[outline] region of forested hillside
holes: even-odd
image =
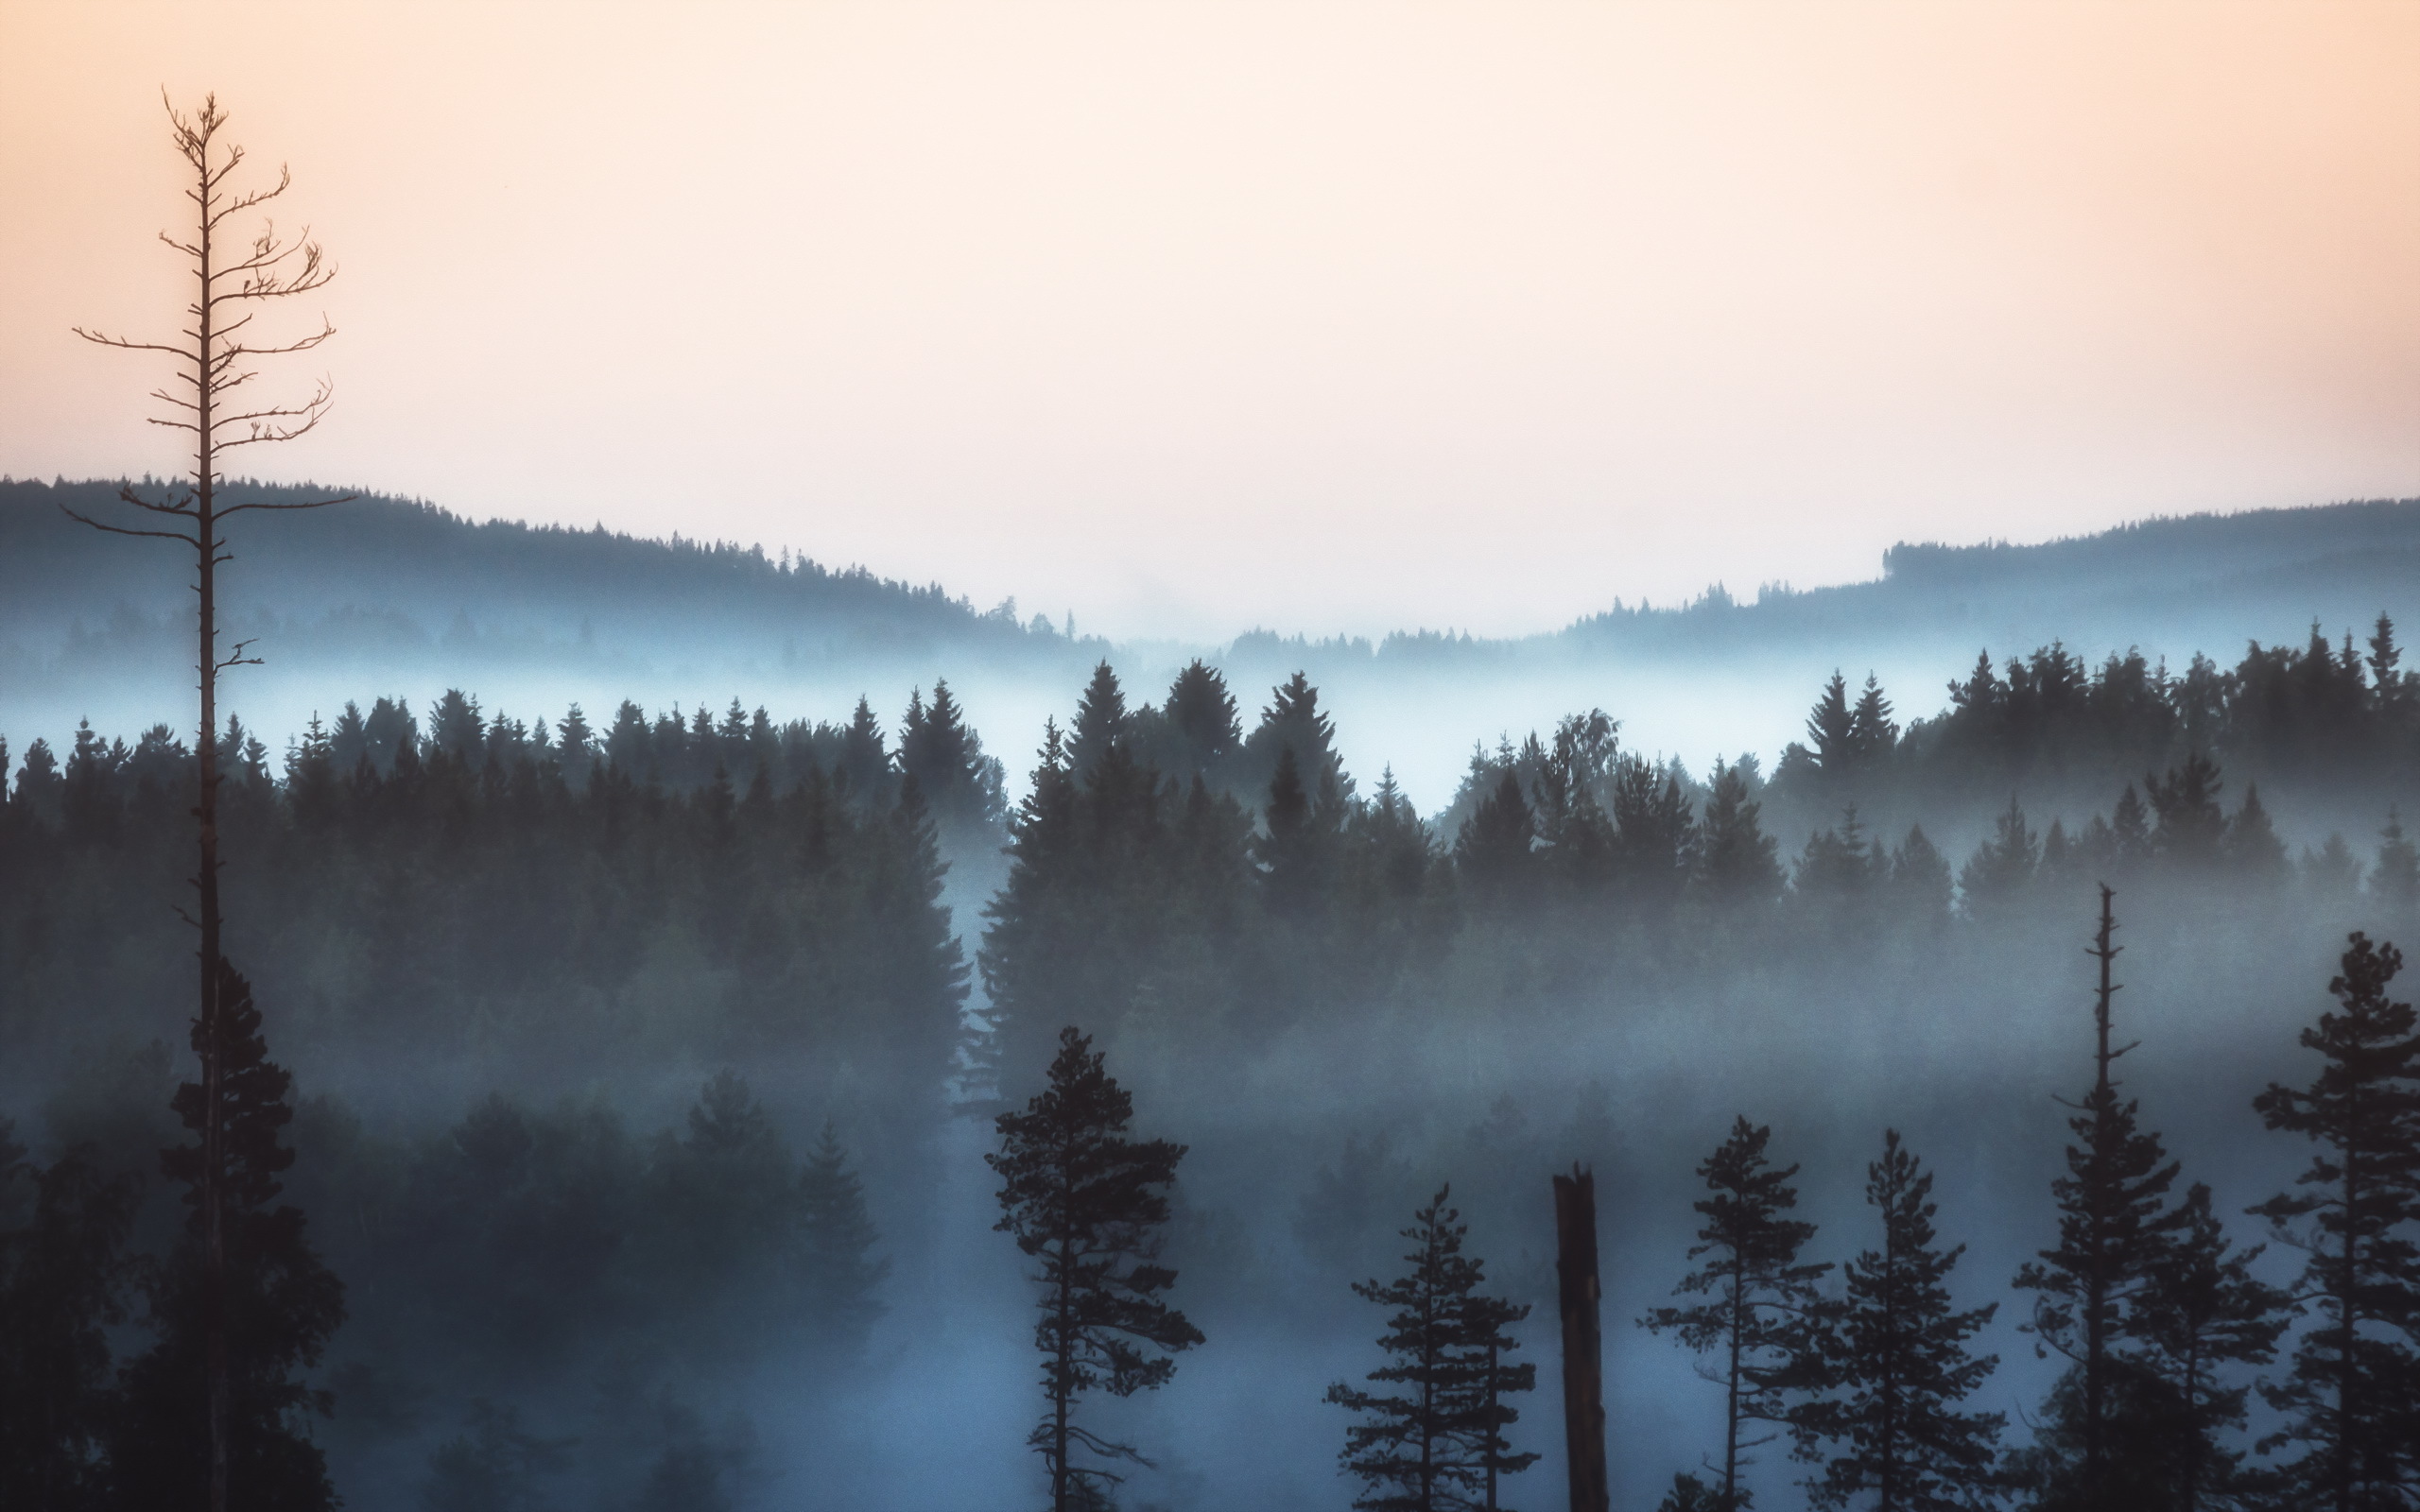
[[[1499,1349],[1549,1347],[1523,1308],[1550,1293],[1544,1175],[1586,1160],[1603,1184],[1609,1332],[1662,1317],[1674,1340],[1621,1337],[1609,1391],[1625,1505],[1732,1482],[1776,1505],[1809,1469],[1774,1447],[1724,1456],[1723,1393],[1694,1381],[1689,1341],[1717,1337],[1671,1305],[1691,1242],[1691,1210],[1708,1186],[1761,1193],[1807,1297],[1856,1317],[1868,1196],[1909,1244],[1971,1246],[1931,1297],[1959,1372],[1962,1450],[1928,1472],[2042,1506],[2073,1478],[2088,1422],[2069,1359],[2036,1359],[2016,1322],[2062,1328],[2010,1280],[2061,1239],[2060,1143],[2078,1137],[2051,1098],[2092,1087],[2090,939],[2105,882],[2122,929],[2127,1108],[2184,1165],[2142,1200],[2224,1266],[2262,1231],[2241,1210],[2290,1189],[2291,1104],[2254,1096],[2308,1074],[2296,1044],[2352,932],[2420,936],[2420,861],[2402,827],[2420,711],[2388,622],[2362,647],[2320,641],[2170,671],[2122,657],[2087,668],[2055,646],[1963,673],[1946,710],[1904,725],[1880,685],[1811,689],[1804,737],[1769,765],[1743,758],[1695,770],[1635,753],[1601,710],[1478,755],[1450,812],[1424,820],[1386,772],[1352,771],[1318,686],[1298,675],[1250,699],[1197,661],[1154,698],[1097,664],[1067,725],[1044,728],[1018,801],[946,684],[916,696],[893,729],[864,704],[804,719],[755,709],[504,717],[457,691],[424,708],[373,696],[285,737],[223,730],[229,950],[256,1003],[264,1215],[290,1277],[335,1279],[260,1366],[288,1402],[294,1474],[366,1506],[774,1504],[812,1476],[853,1496],[1024,1475],[1018,1274],[965,1170],[989,1124],[1065,1070],[1070,1024],[1100,1048],[1147,1128],[1182,1143],[1162,1254],[1199,1346],[1149,1402],[1091,1418],[1167,1457],[1132,1504],[1342,1506],[1331,1382],[1380,1365],[1349,1283],[1391,1272],[1402,1226],[1479,1258]],[[17,749],[0,815],[0,1015],[18,1160],[0,1240],[82,1245],[101,1269],[8,1271],[6,1305],[87,1330],[46,1445],[107,1485],[178,1346],[174,1286],[117,1262],[177,1253],[177,1121],[189,748],[164,725],[129,740],[87,729]],[[2277,1349],[2216,1356],[2183,1424],[2122,1418],[2142,1454],[2205,1453],[2211,1487],[2291,1459],[2245,1453],[2301,1409],[2243,1391],[2326,1350],[2310,1314],[2247,1291]],[[1853,1373],[1771,1386],[1755,1410],[1818,1448],[1820,1477],[1861,1475]],[[941,1452],[902,1464],[893,1422],[940,1380],[984,1381]],[[1559,1454],[1547,1403],[1518,1400],[1491,1465]],[[976,918],[942,905],[952,862],[980,868],[1005,846]],[[1748,1357],[1779,1371],[1799,1345],[1758,1334]],[[2177,1358],[2145,1320],[2127,1360]],[[2272,816],[2293,807],[2348,816],[2325,831]],[[2242,1281],[2290,1284],[2282,1253]]]
[[[2090,662],[2133,651],[2182,672],[2196,650],[2231,662],[2246,642],[2298,644],[2315,619],[2330,638],[2368,630],[2380,610],[2410,623],[2420,609],[2420,502],[2382,502],[2158,521],[2038,546],[1894,546],[1873,582],[1740,597],[1717,589],[1686,607],[1616,606],[1552,633],[1494,640],[1431,627],[1372,637],[1253,630],[1219,647],[1107,643],[1062,615],[972,606],[937,586],[915,587],[749,547],[463,520],[432,506],[372,497],[241,541],[222,580],[222,615],[266,662],[234,690],[249,718],[293,730],[372,686],[427,701],[457,686],[504,707],[696,703],[889,699],[946,677],[985,724],[1021,729],[1067,711],[1066,693],[1104,656],[1131,681],[1160,684],[1199,654],[1242,687],[1264,686],[1304,670],[1351,719],[1346,738],[1363,767],[1392,764],[1424,813],[1445,803],[1470,740],[1543,724],[1573,708],[1619,705],[1634,744],[1703,762],[1717,752],[1773,751],[1795,732],[1802,685],[1835,667],[1878,671],[1911,711],[1930,707],[1945,647],[2001,660],[2056,641]],[[135,730],[175,697],[191,594],[168,555],[115,548],[58,513],[61,498],[95,502],[115,485],[0,482],[0,663],[11,723],[62,731],[80,716]]]

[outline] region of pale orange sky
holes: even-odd
[[[425,496],[458,510],[784,543],[1123,635],[1453,626],[1497,633],[1553,627],[1615,598],[1867,576],[1893,539],[2038,539],[2148,514],[2420,492],[2420,5],[2042,4],[1219,4],[56,5],[0,0],[0,472],[47,477],[176,468],[174,448],[139,420],[150,370],[75,341],[69,324],[164,325],[181,295],[174,257],[149,239],[180,206],[156,96],[217,91],[260,164],[292,163],[291,215],[311,221],[343,267],[325,300],[339,406],[326,429],[266,468]]]

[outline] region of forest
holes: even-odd
[[[1301,671],[1253,698],[1197,659],[1150,701],[1102,662],[1011,776],[945,681],[806,718],[728,703],[514,717],[457,688],[423,704],[370,692],[294,731],[215,730],[224,839],[234,1219],[237,1464],[262,1507],[662,1509],[791,1505],[1462,1508],[1561,1504],[1548,1176],[1583,1163],[1602,1191],[1609,1437],[1617,1507],[2391,1507],[2420,1503],[2420,1043],[2396,974],[2420,916],[2420,855],[2401,826],[2420,752],[2420,685],[2383,614],[2366,628],[2185,665],[2048,646],[1945,673],[1946,706],[1906,723],[1880,682],[1841,673],[1814,693],[1800,741],[1693,767],[1642,751],[1602,709],[1475,747],[1459,793],[1424,816],[1387,770],[1348,772],[1319,688]],[[176,1394],[198,1347],[185,896],[196,754],[171,726],[108,733],[87,725],[0,746],[0,1505],[67,1509],[193,1505],[197,1427]],[[1074,1169],[1092,1173],[1080,1222],[1057,1207]]]

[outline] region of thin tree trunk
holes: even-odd
[[[2107,1173],[2100,1169],[2091,1185],[2090,1235],[2091,1267],[2085,1279],[2085,1358],[2083,1362],[2085,1408],[2085,1481],[2096,1505],[2103,1488],[2106,1336],[2111,1279],[2107,1274],[2106,1211]],[[2115,1091],[2110,1079],[2112,1000],[2116,988],[2112,983],[2114,918],[2112,888],[2100,885],[2100,920],[2091,954],[2099,963],[2099,978],[2095,1009],[2097,1034],[2095,1119],[2103,1122]],[[2106,1164],[2105,1141],[2097,1129],[2094,1149],[2095,1165]]]
[[[1496,1374],[1498,1358],[1498,1345],[1491,1338],[1487,1351],[1481,1441],[1485,1479],[1485,1512],[1497,1512],[1497,1457],[1495,1448],[1496,1421],[1495,1416],[1497,1404]]]
[[[2359,1126],[2358,1086],[2347,1088],[2346,1142],[2344,1156],[2344,1244],[2339,1296],[2341,1333],[2335,1455],[2337,1466],[2337,1512],[2353,1512],[2356,1473],[2352,1440],[2353,1400],[2358,1389],[2355,1348],[2357,1343],[2358,1245],[2355,1212],[2359,1188],[2358,1168],[2359,1151],[2354,1143]]]
[[[1737,1507],[1737,1477],[1740,1416],[1739,1395],[1742,1367],[1742,1339],[1745,1324],[1744,1280],[1736,1263],[1731,1280],[1731,1310],[1726,1406],[1726,1436],[1723,1479],[1723,1503],[1725,1512]]]
[[[197,420],[198,658],[200,726],[198,746],[198,788],[200,1041],[203,1108],[200,1196],[205,1234],[203,1291],[211,1512],[228,1512],[230,1388],[227,1314],[227,1260],[222,1194],[223,1127],[219,983],[221,946],[217,812],[218,774],[216,741],[215,470],[211,359],[213,340],[211,186],[206,153],[200,163],[197,370]]]

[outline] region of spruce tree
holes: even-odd
[[[1609,814],[1615,827],[1616,870],[1632,902],[1668,910],[1685,887],[1692,868],[1694,833],[1690,805],[1676,776],[1663,771],[1636,753],[1622,753],[1614,764]]]
[[[1727,1139],[1698,1169],[1711,1195],[1693,1205],[1705,1220],[1687,1256],[1704,1263],[1679,1281],[1674,1295],[1704,1295],[1703,1303],[1651,1311],[1640,1323],[1651,1332],[1674,1332],[1687,1348],[1712,1360],[1704,1373],[1725,1390],[1723,1444],[1720,1458],[1707,1467],[1719,1472],[1717,1506],[1732,1512],[1749,1503],[1738,1480],[1754,1449],[1772,1440],[1772,1432],[1754,1437],[1759,1425],[1776,1429],[1796,1422],[1806,1408],[1790,1399],[1822,1384],[1827,1309],[1816,1285],[1832,1265],[1801,1263],[1798,1254],[1815,1233],[1815,1225],[1784,1216],[1796,1207],[1795,1165],[1776,1169],[1766,1157],[1771,1127],[1751,1125],[1742,1115]]]
[[[1348,1427],[1340,1463],[1362,1485],[1353,1505],[1366,1512],[1437,1512],[1445,1508],[1497,1508],[1497,1475],[1528,1468],[1535,1454],[1513,1454],[1500,1434],[1518,1415],[1501,1400],[1504,1394],[1534,1388],[1534,1366],[1507,1366],[1500,1356],[1517,1345],[1502,1329],[1526,1317],[1530,1308],[1482,1294],[1483,1263],[1462,1252],[1468,1227],[1447,1204],[1451,1189],[1443,1187],[1400,1235],[1412,1243],[1406,1274],[1392,1281],[1353,1282],[1355,1295],[1392,1310],[1378,1343],[1391,1360],[1365,1379],[1399,1390],[1375,1392],[1332,1383],[1324,1399],[1362,1417]]]
[[[1243,742],[1236,703],[1220,673],[1197,657],[1182,670],[1171,684],[1163,706],[1171,747],[1161,765],[1169,775],[1184,781],[1198,775],[1213,789],[1223,787]]]
[[[1751,796],[1745,758],[1728,765],[1718,763],[1709,797],[1705,803],[1695,851],[1696,882],[1705,896],[1720,906],[1737,908],[1771,902],[1782,890],[1782,871],[1775,858],[1775,842],[1760,829],[1759,805]]]
[[[1079,703],[1068,743],[1068,758],[1071,771],[1080,782],[1088,782],[1112,746],[1127,735],[1131,720],[1118,678],[1105,660],[1098,663]]]
[[[1037,1263],[1028,1278],[1041,1289],[1035,1335],[1047,1410],[1027,1441],[1044,1459],[1050,1481],[1052,1512],[1065,1512],[1121,1477],[1104,1466],[1120,1461],[1150,1465],[1133,1445],[1111,1440],[1073,1420],[1079,1399],[1098,1389],[1120,1398],[1162,1385],[1174,1374],[1174,1354],[1204,1341],[1199,1330],[1162,1299],[1177,1274],[1155,1262],[1169,1211],[1164,1189],[1173,1182],[1185,1147],[1163,1140],[1131,1141],[1132,1096],[1108,1074],[1088,1039],[1072,1026],[1063,1029],[1045,1091],[995,1120],[1002,1146],[985,1160],[1002,1179],[998,1230],[1012,1233],[1021,1251]],[[1078,1449],[1101,1464],[1075,1464]]]
[[[2369,885],[2372,892],[2387,906],[2406,914],[2420,906],[2420,851],[2406,838],[2396,807],[2391,806]]]
[[[1949,919],[1952,893],[1949,865],[1919,826],[1911,825],[1906,839],[1891,853],[1888,887],[1893,916],[1902,928],[1922,931],[1938,930]]]
[[[328,1411],[329,1398],[302,1380],[345,1315],[342,1283],[324,1267],[307,1241],[302,1211],[275,1202],[295,1153],[281,1138],[292,1115],[289,1074],[268,1060],[249,983],[224,961],[214,1017],[194,1026],[197,1042],[215,1027],[218,1042],[194,1048],[218,1069],[219,1165],[212,1183],[202,1144],[182,1144],[163,1152],[163,1171],[185,1186],[189,1215],[182,1242],[148,1284],[148,1317],[158,1337],[150,1349],[126,1365],[112,1455],[119,1499],[151,1512],[184,1512],[208,1505],[210,1442],[202,1402],[210,1377],[208,1343],[224,1339],[223,1377],[229,1385],[228,1483],[236,1504],[262,1512],[323,1512],[337,1504],[321,1452],[302,1429],[305,1416]],[[207,1285],[204,1191],[217,1191],[226,1257],[223,1292]],[[186,1129],[200,1133],[212,1119],[203,1086],[186,1082],[172,1102]],[[224,1326],[211,1327],[214,1307]]]
[[[859,1176],[849,1167],[850,1155],[832,1124],[827,1123],[801,1168],[798,1180],[802,1217],[802,1264],[815,1342],[847,1361],[862,1356],[871,1328],[885,1311],[878,1294],[891,1263],[872,1253],[880,1237],[869,1214]]]
[[[1493,905],[1515,904],[1525,900],[1537,867],[1533,854],[1536,828],[1517,775],[1509,770],[1461,828],[1455,844],[1455,860],[1459,871],[1472,893]]]
[[[2227,866],[2247,882],[2273,884],[2282,881],[2288,871],[2287,852],[2260,801],[2256,784],[2248,784],[2243,803],[2228,824],[2221,850]]]
[[[1849,730],[1850,747],[1859,767],[1871,767],[1888,761],[1897,747],[1898,728],[1893,719],[1893,708],[1876,677],[1870,673],[1851,715]]]
[[[1305,789],[1317,795],[1331,779],[1340,798],[1351,798],[1355,782],[1347,776],[1334,748],[1334,721],[1320,710],[1318,691],[1300,669],[1271,690],[1270,702],[1263,709],[1260,721],[1246,740],[1235,772],[1246,790],[1240,795],[1257,802],[1274,774],[1280,749],[1292,748]]]
[[[2322,1146],[2295,1186],[2251,1211],[2269,1218],[2278,1238],[2309,1255],[2297,1291],[2320,1321],[2300,1335],[2286,1380],[2263,1387],[2262,1396],[2288,1422],[2262,1441],[2262,1449],[2300,1452],[2280,1469],[2292,1504],[2342,1512],[2411,1507],[2420,1496],[2420,1355],[2414,1347],[2420,1324],[2420,1046],[2411,1005],[2390,1000],[2387,987],[2403,964],[2397,948],[2355,932],[2328,988],[2340,1005],[2300,1034],[2301,1044],[2325,1057],[2318,1074],[2306,1090],[2273,1084],[2254,1101],[2269,1128],[2305,1136]]]
[[[2146,777],[2145,790],[2158,821],[2151,841],[2155,853],[2171,864],[2189,868],[2206,868],[2220,857],[2227,827],[2219,800],[2223,785],[2219,766],[2199,751],[2191,751],[2180,767],[2170,769],[2164,778],[2155,774]]]
[[[2040,862],[2040,843],[2030,828],[2015,795],[2012,794],[2008,808],[1996,818],[1994,834],[1980,845],[1960,872],[1960,886],[1969,913],[1988,916],[2021,900],[2031,888]]]
[[[1996,1356],[1972,1354],[1968,1343],[1993,1317],[1996,1305],[1955,1311],[1945,1281],[1965,1246],[1943,1249],[1936,1245],[1931,1177],[1890,1129],[1881,1160],[1868,1166],[1867,1200],[1881,1219],[1882,1247],[1861,1253],[1844,1268],[1846,1298],[1837,1328],[1828,1335],[1829,1392],[1795,1423],[1803,1457],[1824,1464],[1821,1477],[1806,1484],[1817,1506],[1870,1505],[1877,1512],[1946,1512],[1975,1506],[1988,1492],[2001,1415],[1961,1412],[1956,1405],[1973,1393],[1997,1366]],[[1822,1443],[1841,1447],[1826,1459]]]
[[[1839,775],[1853,766],[1856,756],[1855,717],[1848,700],[1844,676],[1836,668],[1806,720],[1806,730],[1815,765],[1827,775]]]
[[[2265,1246],[2238,1250],[2227,1237],[2212,1205],[2210,1188],[2197,1181],[2169,1217],[2168,1242],[2131,1307],[2126,1323],[2129,1363],[2145,1374],[2158,1435],[2167,1441],[2154,1448],[2169,1494],[2166,1504],[2183,1512],[2227,1504],[2246,1487],[2240,1453],[2221,1436],[2243,1426],[2249,1385],[2228,1367],[2264,1365],[2274,1357],[2276,1341],[2289,1321],[2286,1295],[2253,1276],[2250,1266]]]
[[[2112,1045],[2115,959],[2113,893],[2103,886],[2099,928],[2090,951],[2100,970],[2094,1003],[2095,1079],[2067,1122],[2077,1140],[2066,1151],[2066,1173],[2051,1183],[2059,1213],[2059,1245],[2021,1267],[2013,1284],[2038,1293],[2027,1330],[2035,1337],[2038,1355],[2054,1353],[2070,1363],[2070,1379],[2046,1410],[2049,1452],[2034,1468],[2046,1505],[2111,1512],[2139,1506],[2150,1490],[2139,1477],[2156,1472],[2119,1450],[2129,1408],[2138,1403],[2122,1353],[2126,1315],[2166,1257],[2169,1218],[2163,1202],[2180,1169],[2168,1160],[2158,1135],[2137,1129],[2138,1104],[2119,1099],[2113,1065],[2135,1045]]]

